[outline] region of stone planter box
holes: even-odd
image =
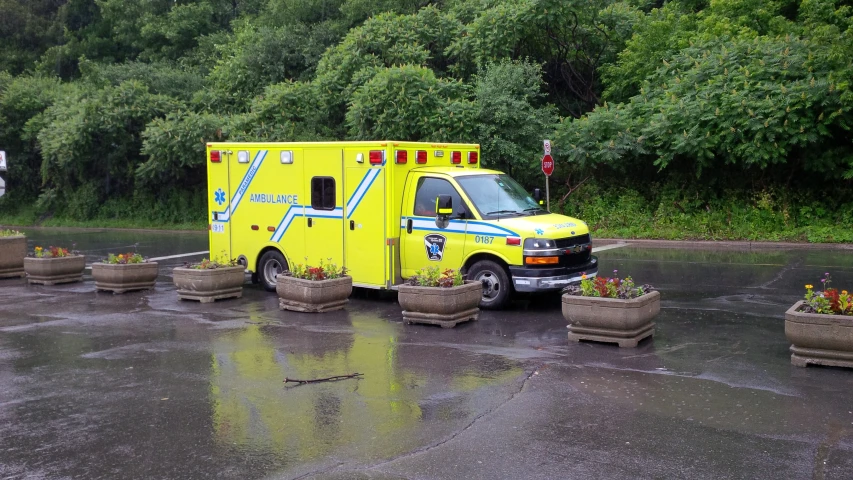
[[[145,262],[147,263],[123,264],[93,263],[92,267],[92,275],[95,281],[96,290],[111,291],[117,294],[124,293],[128,291],[149,289],[154,287],[159,272],[159,268],[157,262]]]
[[[654,325],[651,321],[660,312],[660,293],[655,290],[640,297],[628,300],[608,298],[577,296],[566,294],[562,295],[562,314],[569,323],[568,340],[577,342],[584,340],[611,343],[616,343],[621,347],[636,347],[641,340],[654,335]]]
[[[179,299],[198,301],[202,303],[208,303],[222,299],[242,297],[242,289],[245,278],[245,268],[240,266],[211,269],[197,269],[178,267],[173,269],[173,281],[176,286]]]
[[[439,325],[444,328],[453,328],[459,323],[471,320],[476,321],[479,315],[479,305],[483,292],[482,283],[473,281],[467,281],[462,286],[447,288],[400,285],[398,289],[398,300],[403,310],[403,318],[406,323],[421,323]]]
[[[27,244],[25,236],[13,236],[11,237],[0,237],[0,278],[8,278],[21,277],[25,276],[24,265],[24,259],[27,254]]]
[[[346,276],[334,279],[316,281],[296,278],[284,275],[278,275],[276,279],[276,291],[280,299],[280,309],[303,312],[319,313],[340,310],[348,303],[348,298],[352,292],[352,277]]]
[[[787,338],[792,344],[790,348],[792,366],[805,367],[811,364],[853,368],[853,317],[849,316],[806,313],[799,311],[805,301],[799,301],[788,310],[785,315],[785,333]]]
[[[81,255],[71,255],[66,257],[44,258],[26,257],[24,260],[24,268],[26,272],[28,283],[33,284],[52,285],[82,281],[82,277],[85,266],[85,257]]]

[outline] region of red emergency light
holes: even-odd
[[[398,164],[406,164],[407,162],[407,151],[403,150],[397,150],[395,153],[395,162]]]
[[[369,151],[369,163],[372,165],[382,165],[384,158],[384,151]]]
[[[210,151],[210,161],[213,163],[220,163],[221,161],[221,152],[217,150],[214,150]]]
[[[461,152],[457,151],[453,151],[451,155],[451,163],[454,164],[461,164],[462,158]]]
[[[416,163],[419,164],[426,164],[427,162],[427,152],[425,151],[417,151],[416,154]]]
[[[468,153],[468,163],[471,164],[477,164],[478,160],[478,152],[473,151]]]
[[[521,245],[521,239],[518,237],[507,237],[506,240],[506,245],[513,246],[517,246]]]

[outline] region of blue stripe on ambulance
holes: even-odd
[[[337,207],[333,210],[317,210],[307,206],[295,205],[291,205],[287,212],[271,237],[270,241],[279,242],[288,229],[294,218],[300,217],[311,218],[320,218],[343,219],[343,208]]]
[[[244,195],[248,189],[265,158],[269,150],[259,150],[256,155],[252,163],[243,178],[229,205],[229,208],[221,212],[216,212],[215,218],[219,221],[224,222],[228,222],[230,218],[236,211]]]
[[[347,218],[351,218],[363,198],[381,172],[381,169],[376,168],[374,169],[369,169],[346,204]]]
[[[402,217],[401,222],[401,228],[407,228],[407,220],[411,219],[413,223],[412,229],[422,231],[460,233],[466,233],[470,235],[480,235],[500,237],[515,237],[519,236],[517,233],[505,228],[490,223],[468,220],[450,220],[448,227],[444,229],[439,229],[435,224],[435,219],[431,217]],[[467,229],[464,227],[467,222]]]

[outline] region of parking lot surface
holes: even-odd
[[[205,304],[177,300],[170,269],[199,256],[160,260],[160,276],[155,290],[117,295],[96,292],[89,274],[82,283],[51,287],[28,286],[23,279],[0,280],[0,478],[280,478],[391,479],[720,478],[851,479],[853,470],[853,370],[791,366],[784,331],[784,312],[828,271],[839,288],[853,288],[853,252],[826,250],[683,250],[628,247],[600,251],[601,274],[617,269],[661,290],[662,304],[654,338],[631,350],[597,343],[569,343],[558,295],[520,298],[509,310],[482,313],[479,320],[450,329],[405,324],[393,294],[357,290],[346,311],[316,315],[280,311],[276,296],[247,283],[242,299]],[[207,235],[73,230],[27,231],[30,245],[77,245],[91,263],[111,252],[134,250],[159,257],[206,250]],[[287,387],[284,378],[308,379],[356,372],[364,378]]]

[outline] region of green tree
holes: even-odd
[[[547,103],[543,90],[544,84],[541,78],[541,67],[531,63],[505,60],[499,63],[487,64],[476,77],[474,90],[476,123],[473,138],[482,145],[483,166],[504,170],[522,181],[531,181],[538,171],[536,164],[541,151],[543,139],[550,137],[558,119],[555,107]]]
[[[176,101],[166,96],[151,94],[143,84],[129,80],[117,86],[98,89],[83,84],[56,102],[45,111],[44,127],[38,132],[38,142],[43,158],[41,169],[42,179],[47,189],[42,195],[44,207],[65,205],[74,218],[91,218],[102,201],[111,196],[131,195],[134,189],[134,175],[138,166],[142,161],[141,151],[142,143],[141,132],[150,121],[180,107]]]

